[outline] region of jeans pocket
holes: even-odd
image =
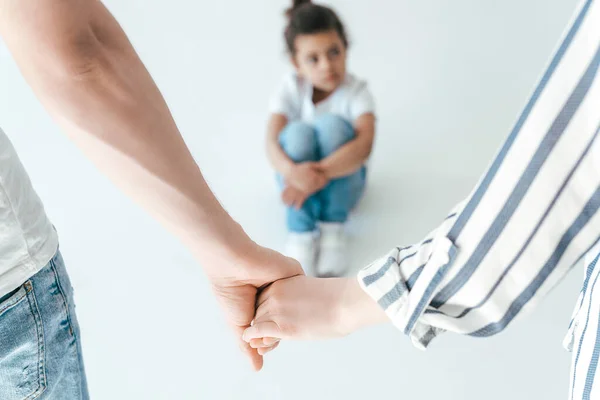
[[[0,400],[29,400],[38,398],[46,388],[44,339],[42,321],[31,282],[27,281],[15,293],[0,304]]]

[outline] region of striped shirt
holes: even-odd
[[[600,256],[600,246],[596,245],[587,258],[585,263],[586,267],[583,286],[573,314],[568,333],[564,343],[566,348],[572,352],[571,380],[569,400],[582,399],[587,400],[598,397],[600,393],[600,386],[596,385],[594,392],[595,375],[598,369],[598,364],[600,353],[600,293],[594,294],[597,284],[600,273],[600,267],[598,263]]]
[[[359,280],[363,289],[383,307],[394,324],[408,336],[417,347],[424,349],[440,333],[447,331],[478,337],[491,336],[505,329],[514,319],[535,306],[595,244],[600,236],[600,113],[600,79],[597,74],[600,61],[600,0],[585,0],[578,7],[568,30],[527,105],[488,170],[468,197],[425,240],[412,246],[396,248],[360,272]]]

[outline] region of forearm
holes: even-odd
[[[270,141],[267,145],[267,152],[268,158],[273,168],[283,177],[287,176],[295,164],[285,153],[277,142]]]
[[[275,114],[270,117],[267,129],[267,139],[266,144],[267,156],[274,169],[282,176],[287,176],[295,164],[286,154],[279,143],[279,136],[282,130],[284,129],[288,122],[286,116]]]
[[[30,4],[30,10],[22,9],[14,14],[3,12],[16,4],[11,0],[2,0],[2,33],[25,77],[39,98],[66,133],[111,180],[181,239],[201,262],[211,265],[213,260],[224,254],[240,256],[250,249],[250,241],[241,228],[228,216],[209,189],[183,140],[159,91],[118,24],[99,1],[70,1],[34,4],[34,0],[20,0]],[[65,14],[70,15],[69,22],[76,21],[70,25],[60,24],[65,18]],[[36,13],[38,6],[44,10]]]
[[[361,287],[358,281],[353,278],[343,278],[344,283],[343,288],[338,297],[338,303],[336,306],[337,323],[340,331],[349,334],[368,326],[387,322],[391,322],[382,309]]]
[[[478,337],[487,337],[500,332],[525,311],[534,307],[571,269],[597,241],[600,228],[600,176],[596,156],[600,150],[600,79],[598,72],[600,61],[600,9],[587,2],[577,11],[578,15],[529,102],[496,157],[467,200],[425,241],[418,245],[394,250],[362,271],[359,276],[362,286],[385,310],[394,323],[420,347],[426,347],[435,336],[446,330]]]
[[[375,115],[372,113],[367,113],[360,116],[354,123],[355,138],[347,143],[332,154],[320,162],[321,167],[328,179],[335,179],[349,175],[360,169],[370,155],[372,150],[375,136]]]
[[[328,179],[335,179],[349,175],[359,170],[370,154],[372,147],[372,143],[366,140],[362,140],[361,138],[356,138],[340,148],[328,157],[319,162],[320,166]]]

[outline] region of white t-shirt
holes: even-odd
[[[365,81],[360,80],[348,73],[343,83],[329,97],[315,105],[313,101],[313,85],[293,72],[286,75],[278,89],[271,99],[269,109],[271,113],[285,115],[290,122],[299,120],[311,124],[315,117],[325,114],[333,114],[341,117],[352,123],[363,114],[376,112],[374,101]]]
[[[58,248],[58,236],[47,216],[41,201],[33,188],[29,178],[12,145],[5,133],[0,128],[0,298],[18,287],[42,269],[52,259]]]

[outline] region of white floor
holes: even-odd
[[[301,400],[397,398],[401,399],[496,400],[566,399],[570,356],[560,345],[581,283],[582,268],[577,268],[534,314],[516,323],[497,338],[479,340],[449,335],[438,340],[426,354],[413,349],[406,338],[390,326],[375,327],[338,341],[315,343],[286,343],[267,359],[265,371],[255,375],[240,355],[209,292],[205,278],[186,250],[110,185],[58,131],[24,83],[4,47],[0,46],[0,122],[15,142],[61,236],[63,252],[74,282],[91,391],[94,399],[184,399]],[[391,2],[382,0],[360,2],[339,0],[332,2],[347,20],[352,36],[351,70],[368,79],[379,103],[379,135],[371,166],[368,192],[351,223],[354,267],[358,268],[394,246],[419,240],[444,217],[452,206],[468,194],[512,125],[557,41],[575,5],[575,0],[482,2],[476,0]],[[280,39],[282,1],[249,2],[241,0],[193,3],[182,1],[111,1],[106,2],[119,18],[165,94],[182,131],[209,182],[225,206],[259,243],[280,249],[284,239],[283,210],[279,205],[271,172],[263,156],[264,110],[268,95],[286,67]]]

